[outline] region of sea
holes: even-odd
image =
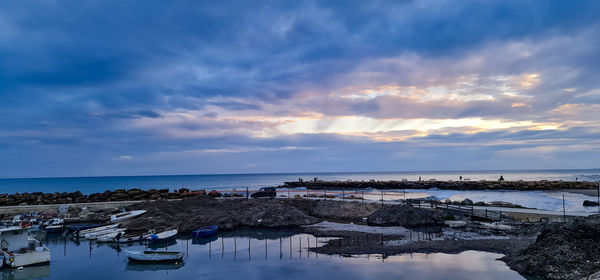
[[[137,176],[70,177],[38,178],[0,178],[0,193],[49,192],[67,192],[80,191],[85,194],[89,194],[108,190],[138,188],[146,190],[151,188],[160,189],[178,189],[183,187],[194,190],[204,189],[208,190],[243,189],[248,188],[252,190],[265,187],[282,185],[285,181],[310,180],[316,178],[327,181],[336,180],[344,181],[349,180],[359,181],[364,180],[416,180],[420,179],[425,180],[458,180],[461,175],[463,179],[478,180],[498,180],[501,175],[506,180],[528,180],[600,181],[600,168],[597,169],[528,170],[440,171],[372,172],[286,173],[250,174],[221,174],[187,175]]]

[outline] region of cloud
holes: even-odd
[[[54,1],[34,4],[5,4],[0,12],[0,154],[9,163],[0,162],[0,176],[147,174],[216,172],[328,170],[393,169],[446,169],[453,165],[443,159],[468,158],[462,168],[536,165],[537,161],[518,157],[519,151],[532,155],[553,154],[545,167],[590,167],[600,126],[597,114],[600,104],[599,67],[600,22],[596,14],[600,7],[598,1],[485,1],[358,1],[351,4],[326,1],[268,2],[222,1],[218,3],[205,3],[145,1],[143,5],[114,1]],[[171,168],[162,163],[160,155],[190,155],[179,164],[171,157]],[[415,166],[405,165],[401,160],[415,161]]]

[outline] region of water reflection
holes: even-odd
[[[126,266],[126,270],[135,271],[161,271],[176,270],[182,268],[185,264],[185,262],[167,263],[146,263],[128,262]]]
[[[0,279],[7,280],[33,279],[45,278],[50,276],[50,265],[39,265],[37,266],[33,266],[23,269],[7,268],[3,268],[1,272],[2,278]]]
[[[183,235],[161,247],[149,248],[144,243],[118,244],[100,244],[83,240],[79,243],[61,238],[50,238],[45,241],[53,252],[51,264],[45,268],[47,273],[19,278],[12,277],[9,270],[3,271],[8,274],[1,279],[57,279],[80,278],[85,275],[86,280],[103,279],[149,280],[170,278],[177,279],[196,279],[200,278],[223,279],[265,279],[269,278],[304,279],[371,279],[375,278],[392,279],[524,279],[497,259],[499,254],[470,251],[459,254],[408,254],[396,256],[389,256],[378,254],[358,255],[354,254],[342,255],[328,255],[312,253],[309,249],[324,245],[330,238],[317,237],[295,231],[267,230],[245,230],[224,233],[208,238],[194,240],[187,235]],[[130,263],[122,250],[147,250],[185,251],[184,261],[177,264],[146,264]],[[21,272],[36,273],[33,268],[24,268]]]

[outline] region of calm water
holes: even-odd
[[[51,240],[47,243],[52,252],[52,260],[50,265],[19,270],[3,270],[3,279],[125,279],[129,280],[140,279],[319,279],[504,279],[525,279],[497,259],[503,255],[474,251],[468,251],[457,254],[409,254],[394,256],[369,255],[333,256],[310,253],[305,249],[309,241],[311,247],[315,247],[315,237],[311,235],[279,231],[237,231],[224,234],[199,243],[188,239],[178,239],[175,244],[169,244],[168,250],[180,250],[186,252],[184,262],[179,264],[132,264],[127,261],[123,250],[142,250],[145,246],[137,244],[125,247],[114,247],[83,242],[77,244],[73,241]],[[319,238],[321,244],[326,238]]]
[[[572,181],[576,179],[588,181],[600,181],[600,169],[575,169],[573,170],[540,170],[518,171],[465,171],[427,172],[377,172],[355,173],[300,173],[278,174],[245,174],[153,176],[96,177],[46,178],[20,179],[0,179],[0,193],[31,192],[71,192],[77,190],[86,193],[103,192],[107,190],[135,188],[147,189],[154,188],[164,188],[175,189],[183,186],[192,189],[243,189],[247,187],[254,189],[266,186],[277,186],[286,181],[294,181],[300,178],[307,180],[317,177],[324,180],[399,180],[403,179],[416,180],[421,176],[424,180],[432,179],[441,180],[458,180],[459,175],[472,180],[497,180],[501,174],[508,180],[559,180]]]

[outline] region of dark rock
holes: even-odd
[[[221,197],[222,195],[222,194],[215,190],[213,190],[209,192],[208,195],[208,196],[213,197]]]
[[[392,206],[384,206],[376,211],[368,217],[368,225],[387,226],[420,227],[429,226],[443,226],[444,220],[441,214],[432,210],[415,208],[403,205],[394,205]]]

